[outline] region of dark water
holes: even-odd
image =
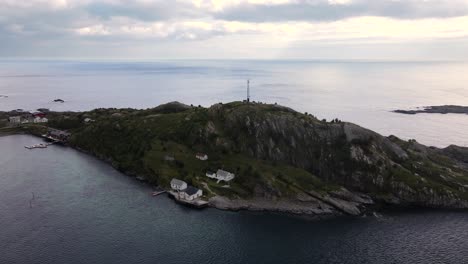
[[[147,108],[171,101],[179,101],[189,104],[209,106],[215,103],[242,100],[246,97],[246,79],[251,79],[251,99],[271,103],[276,102],[293,108],[299,111],[312,113],[320,118],[332,119],[336,118],[356,123],[385,135],[396,135],[405,139],[415,139],[424,144],[443,147],[452,144],[468,146],[468,115],[454,115],[424,114],[415,116],[392,113],[391,110],[443,104],[468,105],[468,63],[426,62],[408,62],[304,61],[247,61],[243,60],[203,61],[178,60],[168,61],[96,61],[10,60],[0,59],[0,94],[8,97],[0,97],[0,110],[49,108],[55,110],[88,110],[101,107],[122,107]],[[52,103],[57,97],[66,100],[65,104]]]
[[[197,211],[181,207],[165,197],[151,197],[151,188],[119,173],[100,161],[68,148],[53,146],[45,150],[25,150],[24,145],[38,143],[38,139],[28,136],[7,136],[0,139],[0,263],[113,263],[342,263],[408,263],[413,264],[452,263],[468,263],[468,213],[432,211],[395,212],[385,214],[383,218],[342,218],[320,221],[303,218],[262,213],[228,212],[211,209]]]

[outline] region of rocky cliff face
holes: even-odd
[[[394,137],[384,137],[376,133],[353,124],[341,122],[326,122],[320,121],[311,116],[300,114],[286,108],[269,105],[245,105],[235,106],[215,105],[209,109],[211,120],[218,120],[217,125],[211,121],[207,123],[205,134],[213,134],[217,136],[216,144],[228,147],[256,159],[272,161],[283,163],[306,170],[328,183],[332,183],[343,187],[344,192],[366,194],[366,202],[370,198],[379,202],[429,207],[467,208],[468,172],[464,166],[468,160],[468,150],[453,146],[443,150],[423,146],[414,141],[406,142]],[[336,193],[329,193],[330,196],[359,204],[366,204],[359,200],[352,201],[349,196],[341,196]]]

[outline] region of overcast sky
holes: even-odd
[[[188,58],[208,59],[212,58],[285,59],[340,59],[385,60],[468,60],[468,0],[171,0],[137,0],[133,1],[115,0],[0,0],[0,57],[47,58],[53,57],[72,58],[123,58],[146,59],[169,58],[181,59]]]

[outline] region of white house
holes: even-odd
[[[220,169],[219,168],[216,174],[216,178],[219,180],[224,181],[231,181],[235,176],[234,174]]]
[[[85,117],[84,122],[87,123],[95,122],[96,121],[90,118],[86,118]]]
[[[183,197],[185,200],[192,201],[203,195],[203,193],[201,189],[196,188],[192,186],[188,186],[184,191]]]
[[[175,179],[175,178],[171,180],[170,184],[172,189],[178,191],[182,191],[186,189],[187,189],[187,183],[181,180]]]
[[[206,176],[210,178],[219,180],[220,181],[232,181],[230,180],[234,179],[235,175],[232,173],[219,169],[216,173],[208,171],[206,174]]]
[[[11,116],[13,117],[9,117],[9,122],[13,124],[17,124],[21,123],[21,116]]]
[[[33,120],[34,123],[47,123],[48,121],[48,119],[44,117],[35,117]]]
[[[201,153],[197,153],[196,156],[197,159],[204,161],[208,160],[208,155]]]

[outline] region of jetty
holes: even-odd
[[[167,191],[160,187],[156,187],[152,193],[152,196],[158,196],[162,194],[167,192]]]
[[[36,144],[27,146],[24,147],[31,150],[32,149],[38,149],[36,148],[43,149],[48,147],[48,146],[53,144],[54,143],[49,143],[43,144],[45,143],[38,143],[40,144]]]
[[[164,190],[160,191],[154,191],[152,192],[152,196],[156,196],[160,195],[164,193],[166,193],[166,191]]]

